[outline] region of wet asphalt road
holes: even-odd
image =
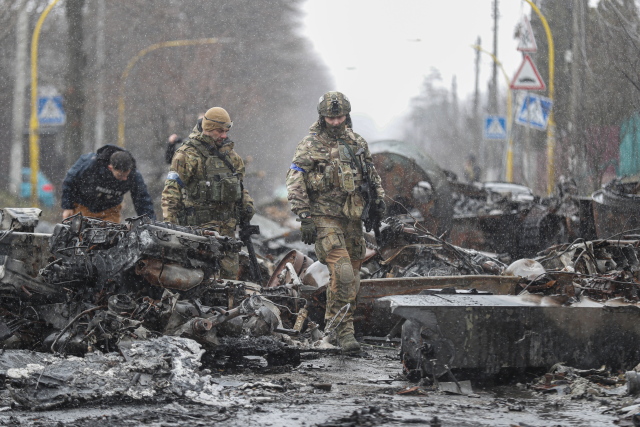
[[[143,402],[130,400],[122,401],[84,402],[80,406],[33,413],[12,404],[5,389],[0,400],[0,425],[75,426],[186,426],[229,426],[250,425],[273,426],[359,426],[382,425],[473,426],[598,426],[631,425],[630,421],[614,424],[619,418],[614,409],[630,404],[630,397],[601,397],[589,399],[573,399],[569,396],[540,395],[521,386],[511,385],[475,390],[472,396],[449,395],[441,392],[419,389],[409,395],[397,393],[417,385],[403,380],[397,350],[365,347],[369,356],[356,358],[337,355],[325,355],[305,360],[297,367],[274,368],[256,367],[256,360],[247,363],[254,365],[238,372],[214,374],[217,382],[226,388],[218,405],[202,405],[178,396]]]

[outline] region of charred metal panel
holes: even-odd
[[[49,263],[51,256],[49,249],[49,234],[26,232],[19,232],[10,230],[0,232],[0,297],[19,297],[28,300],[37,300],[46,301],[63,300],[65,296],[59,295],[60,291],[57,287],[47,284],[39,274],[39,270]]]
[[[408,320],[403,327],[403,344],[404,362],[413,369],[420,369],[427,375],[444,373],[446,364],[452,368],[477,370],[489,374],[496,373],[505,368],[547,368],[558,362],[564,362],[573,366],[587,368],[599,367],[604,364],[615,369],[627,369],[636,365],[640,356],[640,307],[634,304],[613,307],[591,301],[587,304],[563,306],[564,299],[529,295],[522,296],[474,295],[419,295],[386,297],[380,300],[388,304],[392,313]]]
[[[361,281],[360,290],[357,297],[357,305],[354,320],[356,331],[359,335],[382,336],[387,335],[400,318],[389,311],[387,303],[380,303],[379,298],[397,295],[416,295],[425,290],[433,289],[452,288],[463,290],[474,290],[502,294],[514,294],[515,290],[522,279],[518,277],[483,275],[476,275],[472,276],[450,276],[387,278],[383,279],[365,279]],[[325,295],[326,285],[316,289],[303,290],[302,296],[313,302],[310,308],[310,318],[317,322],[322,323],[324,319]]]
[[[417,296],[421,291],[432,289],[453,288],[463,290],[473,290],[489,292],[502,295],[514,294],[517,285],[522,279],[515,277],[484,275],[476,275],[472,276],[448,276],[376,279],[370,279],[362,280],[360,290],[358,294],[354,325],[358,332],[364,335],[383,336],[387,335],[393,326],[400,320],[398,316],[389,312],[387,304],[378,303],[378,299],[386,296],[413,295]]]
[[[0,211],[0,229],[5,230],[10,230],[28,232],[33,232],[37,226],[42,212],[40,209],[34,208],[2,208]]]

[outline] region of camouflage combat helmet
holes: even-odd
[[[317,108],[319,115],[325,117],[336,117],[348,115],[351,110],[350,100],[342,93],[335,91],[331,91],[323,95],[319,100]]]

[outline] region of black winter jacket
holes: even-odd
[[[110,157],[115,152],[123,149],[113,145],[105,145],[95,152],[82,155],[69,170],[63,182],[61,205],[62,209],[74,209],[76,203],[85,206],[91,211],[97,213],[116,206],[122,203],[125,194],[130,191],[137,215],[146,215],[152,219],[156,219],[152,200],[148,192],[142,176],[136,168],[135,165],[126,181],[120,181],[116,179],[108,168]]]

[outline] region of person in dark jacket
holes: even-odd
[[[183,139],[176,134],[171,134],[167,141],[167,145],[165,153],[165,162],[170,165],[172,162],[173,157],[177,149],[182,145]]]
[[[85,216],[96,218],[113,222],[120,222],[122,205],[124,195],[130,191],[137,215],[147,215],[150,219],[155,219],[153,203],[141,174],[136,168],[135,161],[129,152],[119,147],[112,145],[105,145],[95,152],[82,155],[69,170],[63,182],[61,206],[63,210],[63,219],[80,212]]]

